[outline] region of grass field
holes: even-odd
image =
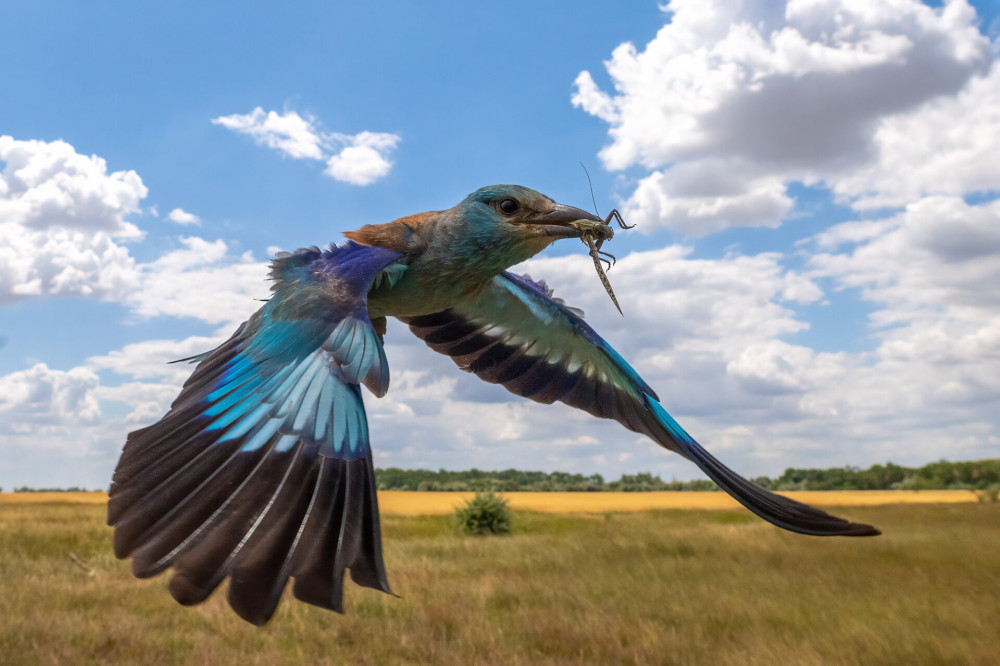
[[[513,536],[496,539],[456,535],[449,516],[385,516],[384,541],[390,580],[399,598],[348,585],[345,617],[286,599],[269,625],[258,630],[231,614],[220,591],[201,607],[181,608],[166,593],[167,577],[141,581],[112,556],[102,503],[1,502],[0,506],[0,662],[6,664],[156,664],[405,663],[464,664],[490,663],[849,664],[997,663],[1000,640],[1000,503],[918,504],[850,507],[841,514],[879,526],[886,534],[872,539],[819,539],[787,534],[737,510],[681,510],[561,515],[519,511]]]

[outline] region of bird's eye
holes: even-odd
[[[500,212],[506,215],[513,215],[519,209],[518,202],[512,198],[504,198],[498,202],[497,207]]]

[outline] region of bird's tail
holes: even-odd
[[[675,420],[651,396],[645,396],[646,403],[661,431],[649,433],[662,445],[673,450],[678,450],[695,463],[700,469],[723,489],[753,513],[781,528],[803,534],[819,536],[873,536],[881,534],[879,530],[869,525],[851,522],[761,488],[730,469],[714,457],[677,424]]]

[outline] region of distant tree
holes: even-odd
[[[405,470],[398,468],[377,469],[377,485],[380,490],[509,492],[520,491],[546,492],[551,491],[591,492],[608,491],[642,492],[655,491],[700,491],[719,490],[715,483],[707,479],[665,481],[659,476],[646,472],[623,475],[619,480],[606,482],[600,474],[589,475],[561,472],[524,471],[509,469],[498,471],[468,470],[464,471],[432,470]],[[753,482],[771,490],[871,490],[894,489],[983,489],[1000,482],[1000,459],[960,462],[939,461],[917,468],[908,468],[890,462],[875,465],[863,470],[856,467],[845,467],[825,469],[806,469],[790,468],[775,479],[764,476],[754,477]],[[26,488],[17,488],[14,492],[34,492]]]

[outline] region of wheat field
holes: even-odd
[[[739,508],[739,504],[724,492],[675,492],[519,492],[503,493],[513,509],[551,513],[595,513],[640,511],[670,509],[698,509],[731,510]],[[890,504],[928,504],[975,503],[979,499],[972,490],[924,490],[920,491],[801,491],[780,493],[801,502],[829,507],[874,506]],[[379,491],[378,496],[382,515],[400,515],[405,516],[449,514],[475,494],[470,492]],[[105,504],[108,496],[102,492],[39,492],[35,493],[0,493],[0,503],[42,503],[61,502],[91,504]]]

